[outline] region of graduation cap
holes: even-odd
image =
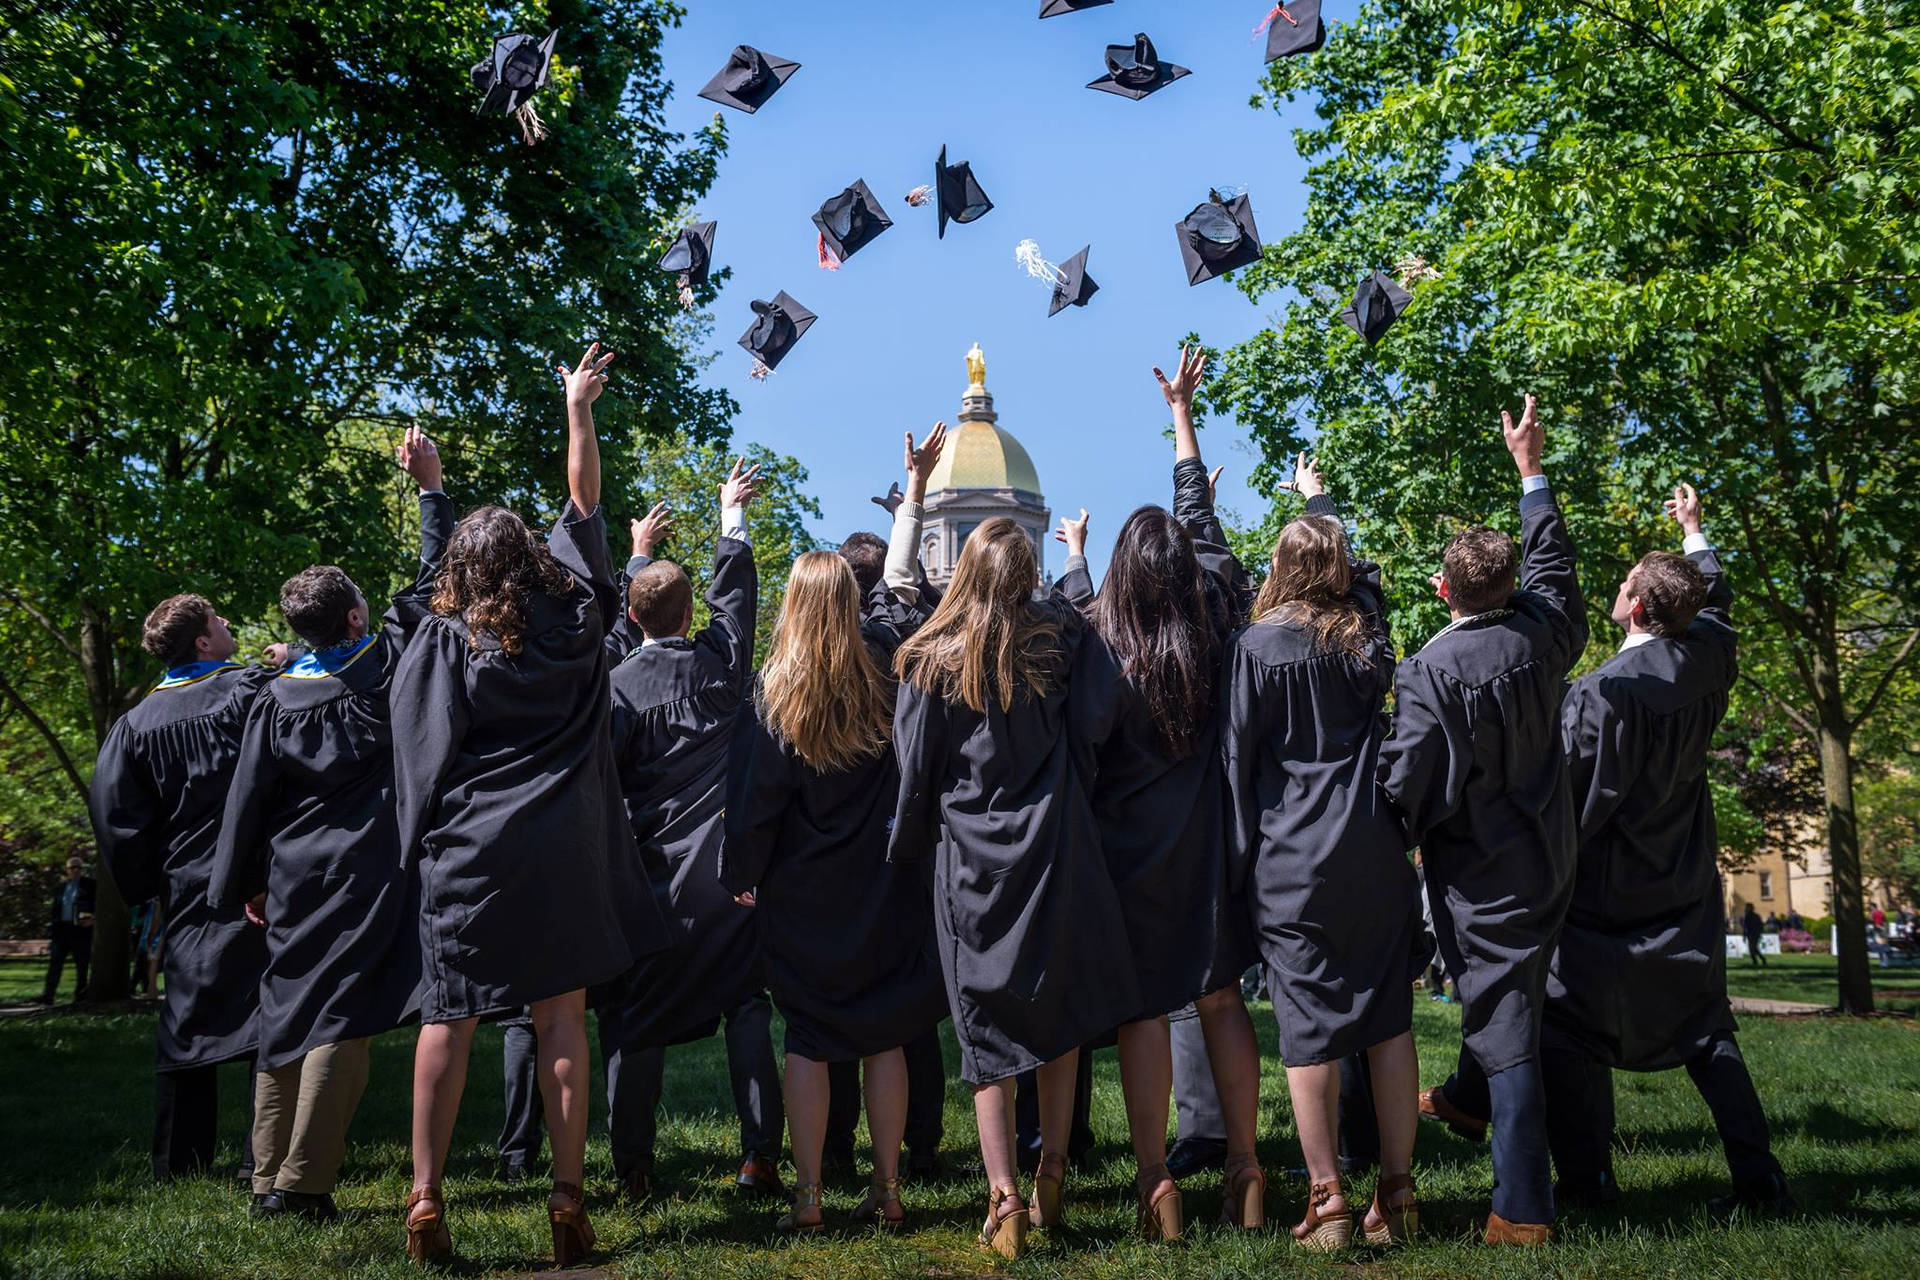
[[[1037,241],[1027,238],[1016,246],[1015,259],[1026,271],[1028,275],[1047,282],[1052,288],[1052,299],[1048,317],[1055,315],[1068,306],[1085,306],[1099,287],[1086,272],[1086,263],[1091,247],[1085,247],[1063,264],[1056,265],[1044,259]]]
[[[1197,207],[1175,226],[1190,285],[1197,285],[1228,271],[1260,261],[1262,251],[1248,196],[1243,194],[1226,201],[1218,191],[1209,191],[1209,201]]]
[[[942,238],[949,221],[965,224],[975,221],[993,209],[993,202],[987,196],[974,176],[969,161],[962,161],[952,165],[947,164],[947,149],[943,144],[936,162],[934,192],[938,207],[938,238]]]
[[[1109,45],[1104,53],[1109,74],[1089,84],[1088,88],[1107,92],[1139,100],[1191,73],[1187,68],[1159,60],[1154,44],[1145,33],[1137,33],[1132,45]]]
[[[1411,301],[1411,294],[1384,273],[1374,272],[1358,287],[1349,306],[1340,313],[1340,319],[1354,329],[1370,347],[1374,345],[1397,320]]]
[[[819,263],[822,268],[833,270],[893,224],[863,180],[857,181],[824,203],[812,219],[818,230]]]
[[[818,317],[782,290],[772,302],[754,300],[751,305],[756,319],[738,343],[756,358],[752,376],[761,381],[773,370]]]
[[[773,55],[765,54],[751,46],[739,45],[734,48],[727,63],[700,92],[698,96],[753,114],[801,67],[799,63]]]
[[[1042,0],[1039,16],[1042,19],[1080,11],[1112,3],[1114,0]]]
[[[1321,15],[1321,0],[1286,0],[1271,8],[1263,21],[1255,30],[1255,35],[1265,32],[1267,36],[1266,61],[1270,63],[1284,57],[1318,51],[1325,44],[1326,32]]]
[[[552,53],[559,33],[556,27],[543,41],[530,34],[512,33],[496,39],[489,57],[471,68],[471,81],[484,95],[476,114],[511,114],[519,122],[525,142],[532,144],[547,136],[547,131],[531,104],[531,97],[548,82]]]
[[[693,290],[706,282],[711,265],[712,250],[717,222],[695,222],[682,229],[658,264],[660,270],[678,273],[679,302],[684,309],[693,306]]]

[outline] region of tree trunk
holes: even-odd
[[[1815,656],[1813,674],[1820,721],[1818,740],[1827,818],[1827,845],[1833,885],[1834,928],[1839,954],[1839,1005],[1841,1012],[1855,1015],[1871,1013],[1874,1004],[1866,941],[1858,826],[1853,793],[1853,762],[1851,758],[1851,732],[1842,692],[1836,655],[1821,652]]]
[[[95,1001],[119,1001],[131,996],[129,909],[106,867],[96,868],[97,890],[90,979],[84,998]],[[113,677],[114,667],[110,635],[104,620],[91,605],[83,605],[80,639],[81,661],[97,745],[102,742],[123,709]]]

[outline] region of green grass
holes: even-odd
[[[1378,1276],[1912,1276],[1920,1249],[1920,1032],[1907,1021],[1745,1020],[1742,1040],[1773,1122],[1777,1149],[1807,1213],[1791,1220],[1726,1223],[1707,1216],[1703,1201],[1724,1191],[1725,1167],[1705,1111],[1681,1072],[1618,1077],[1619,1173],[1629,1197],[1622,1212],[1568,1216],[1561,1244],[1541,1255],[1486,1250],[1471,1242],[1492,1181],[1484,1149],[1423,1125],[1416,1160],[1425,1210],[1423,1242],[1397,1254],[1311,1260],[1292,1250],[1282,1227],[1301,1213],[1306,1189],[1274,1050],[1271,1012],[1255,1010],[1266,1051],[1261,1156],[1269,1171],[1273,1231],[1246,1238],[1199,1225],[1186,1245],[1167,1249],[1132,1243],[1131,1171],[1113,1054],[1096,1058],[1095,1156],[1068,1184],[1071,1227],[1010,1270],[1019,1276],[1138,1277],[1350,1274],[1356,1264]],[[151,1015],[56,1013],[0,1020],[0,1095],[8,1100],[0,1162],[0,1275],[31,1277],[407,1277],[398,1212],[409,1179],[406,1148],[411,1031],[395,1032],[376,1041],[371,1086],[356,1122],[340,1198],[346,1219],[332,1228],[249,1221],[241,1188],[230,1176],[244,1115],[244,1071],[223,1074],[223,1155],[229,1176],[152,1186],[146,1149],[151,1115]],[[589,1193],[607,1272],[619,1276],[960,1276],[994,1270],[972,1242],[985,1201],[980,1177],[963,1173],[907,1191],[915,1228],[897,1239],[842,1231],[795,1243],[772,1238],[776,1206],[737,1197],[730,1185],[737,1139],[718,1039],[670,1054],[657,1198],[639,1210],[612,1202],[606,1139],[597,1133],[589,1152]],[[461,1275],[537,1269],[548,1254],[541,1188],[509,1188],[493,1179],[491,1144],[500,1119],[499,1033],[482,1029],[447,1182]],[[1457,1010],[1419,1000],[1416,1015],[1426,1079],[1441,1079],[1456,1050]],[[977,1161],[970,1108],[958,1084],[947,1099],[947,1158],[958,1167]],[[1219,1211],[1213,1178],[1187,1185],[1188,1217],[1205,1224]],[[858,1184],[828,1189],[828,1214],[841,1218],[858,1201]]]

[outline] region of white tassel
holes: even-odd
[[[765,382],[775,371],[756,355],[750,376],[754,381]]]
[[[911,207],[921,207],[930,201],[935,189],[932,184],[923,184],[909,191],[905,197],[905,202]]]
[[[1061,269],[1043,257],[1037,241],[1025,238],[1016,246],[1015,260],[1031,277],[1043,280],[1056,287],[1061,283],[1062,275]]]
[[[550,133],[537,113],[531,98],[521,104],[513,114],[520,126],[524,141],[530,146],[548,137]]]
[[[690,278],[687,274],[682,273],[677,278],[678,291],[677,295],[679,304],[683,309],[690,310],[695,306],[695,297]]]

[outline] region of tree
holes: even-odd
[[[1879,711],[1920,644],[1919,484],[1913,282],[1920,279],[1920,225],[1911,175],[1919,158],[1920,31],[1897,2],[1672,0],[1652,10],[1607,0],[1485,5],[1456,0],[1372,0],[1315,55],[1274,64],[1257,104],[1314,95],[1320,123],[1295,134],[1310,168],[1306,217],[1238,281],[1249,297],[1278,299],[1275,326],[1230,351],[1210,405],[1239,415],[1270,460],[1256,478],[1272,490],[1278,462],[1313,437],[1370,553],[1388,566],[1402,636],[1428,635],[1443,615],[1422,587],[1444,536],[1464,518],[1511,522],[1510,485],[1490,423],[1526,389],[1550,406],[1551,470],[1596,593],[1642,550],[1671,544],[1657,501],[1680,478],[1700,482],[1742,600],[1744,688],[1818,750],[1840,939],[1842,1008],[1871,1009],[1854,790],[1855,738]],[[1415,299],[1393,330],[1370,349],[1333,318],[1366,272],[1403,265]]]
[[[8,679],[0,698],[43,741],[76,794],[93,748],[155,673],[136,646],[139,618],[161,596],[197,589],[237,619],[261,619],[286,573],[316,559],[339,562],[365,584],[385,582],[409,533],[391,517],[390,445],[405,425],[420,424],[443,443],[455,502],[502,501],[545,519],[558,498],[565,433],[552,364],[595,337],[617,349],[624,395],[601,418],[610,441],[681,431],[700,439],[722,437],[731,401],[696,384],[691,342],[701,321],[678,310],[673,279],[652,265],[713,177],[725,136],[718,122],[690,143],[663,128],[660,41],[681,11],[668,0],[558,0],[520,12],[526,29],[562,29],[552,81],[538,100],[552,136],[528,147],[502,117],[477,118],[466,68],[484,54],[499,26],[481,0],[246,0],[220,7],[79,0],[22,9],[0,37],[0,236],[10,248],[0,264],[0,528],[0,611],[36,633],[32,658],[74,671],[91,740],[74,736],[60,681]],[[104,881],[94,970],[106,996],[124,976],[124,910]]]

